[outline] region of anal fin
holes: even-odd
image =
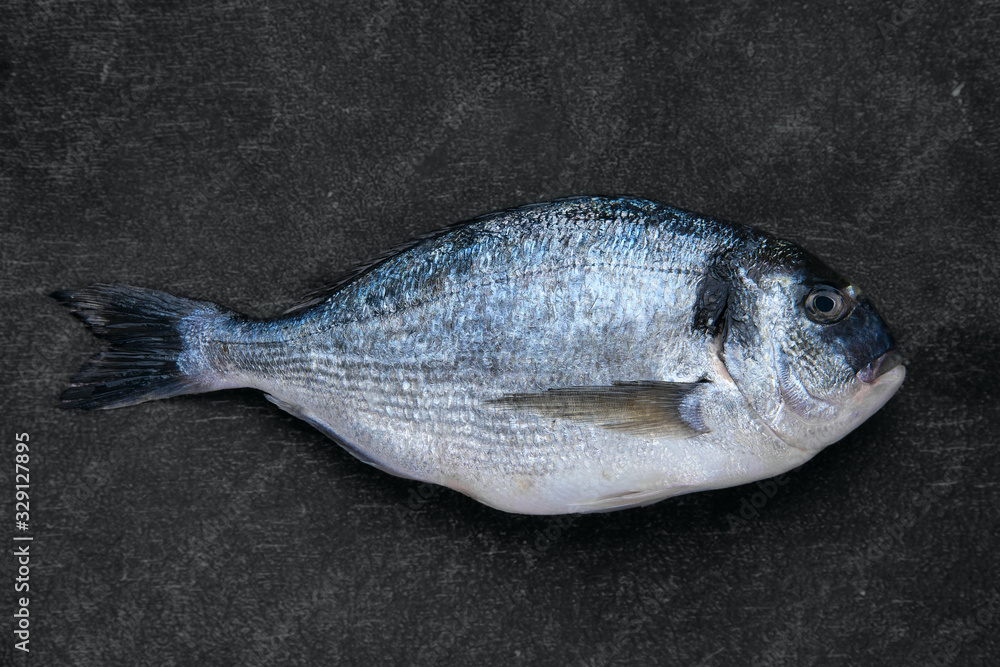
[[[320,421],[297,405],[288,402],[265,392],[264,396],[267,400],[293,416],[306,422],[331,439],[357,459],[382,471],[402,478],[415,479],[410,475],[405,474],[370,457],[335,432],[327,425]]]

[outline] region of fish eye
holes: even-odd
[[[812,321],[823,324],[828,324],[836,322],[843,318],[850,310],[848,299],[837,289],[827,286],[821,286],[813,289],[806,297],[804,304],[807,315]]]

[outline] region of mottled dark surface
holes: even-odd
[[[1000,652],[997,266],[1000,6],[995,2],[879,3],[564,2],[531,9],[481,9],[466,3],[305,3],[293,2],[121,3],[5,2],[0,10],[0,186],[2,285],[3,536],[30,535],[30,655],[14,650],[11,628],[18,595],[4,583],[1,663],[21,665],[202,664],[665,664],[718,665],[993,664]],[[754,225],[800,242],[866,288],[892,326],[909,359],[908,379],[895,399],[857,431],[781,481],[687,496],[620,513],[557,519],[503,515],[455,493],[396,479],[365,466],[251,391],[186,397],[111,412],[62,412],[55,397],[97,343],[45,294],[95,281],[120,281],[205,298],[254,314],[274,314],[342,270],[418,233],[499,208],[575,194],[635,194]],[[30,525],[24,533],[13,529],[14,433],[30,434]],[[17,564],[5,546],[0,572],[9,583]]]

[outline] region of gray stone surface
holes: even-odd
[[[998,13],[996,2],[817,3],[563,2],[518,9],[466,3],[212,2],[201,3],[7,2],[0,10],[0,249],[2,290],[3,535],[12,543],[14,433],[30,433],[30,655],[16,651],[5,629],[0,663],[17,665],[626,664],[736,665],[989,664],[1000,654],[998,423]],[[393,478],[360,463],[253,392],[222,392],[91,414],[56,410],[58,392],[98,344],[45,294],[95,281],[125,282],[213,300],[252,314],[274,314],[349,266],[419,233],[503,207],[575,194],[634,194],[757,226],[798,241],[866,288],[891,324],[910,361],[907,382],[883,412],[778,485],[748,486],[683,497],[620,513],[558,519],[505,515],[454,493]],[[18,596],[7,584],[0,608],[10,624]],[[15,560],[5,547],[0,572],[15,577]]]

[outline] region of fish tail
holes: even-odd
[[[179,297],[161,291],[116,284],[95,284],[79,289],[53,292],[51,296],[70,309],[75,316],[84,321],[96,336],[109,342],[109,348],[91,358],[74,377],[60,399],[60,407],[83,409],[109,409],[185,394],[212,391],[227,386],[212,369],[198,349],[198,335],[224,318],[228,320],[233,314],[212,303]]]

